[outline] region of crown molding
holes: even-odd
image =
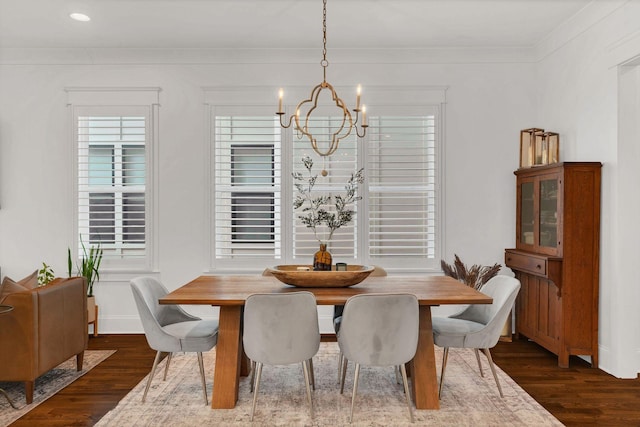
[[[0,65],[157,65],[161,64],[174,65],[224,65],[247,64],[315,64],[319,62],[320,55],[317,49],[202,49],[198,48],[180,49],[86,48],[29,48],[25,49],[5,48],[0,51]],[[534,52],[532,48],[428,48],[362,49],[331,49],[331,64],[455,64],[478,63],[526,63],[534,61]]]
[[[607,1],[592,1],[588,4],[576,14],[560,25],[556,29],[550,33],[534,47],[535,57],[535,62],[541,61],[566,45],[576,38],[608,17],[629,2],[631,0],[611,0]]]

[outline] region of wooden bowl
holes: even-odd
[[[266,270],[283,283],[299,287],[311,288],[332,287],[348,287],[359,283],[369,276],[374,269],[374,266],[352,265],[347,265],[347,271],[336,271],[335,268],[330,271],[313,271],[311,265],[279,265]],[[309,268],[307,272],[298,268]]]

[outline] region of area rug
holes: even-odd
[[[25,400],[24,387],[24,383],[10,382],[0,382],[0,388],[4,389],[18,409],[12,408],[4,396],[0,396],[0,426],[7,426],[43,402],[86,373],[113,354],[117,350],[87,350],[84,355],[83,368],[79,373],[76,369],[76,357],[74,356],[40,377],[36,381],[33,402],[27,406]]]
[[[498,373],[505,397],[501,399],[483,355],[485,377],[480,376],[473,351],[451,349],[450,353],[440,410],[414,410],[415,424],[410,422],[402,385],[397,384],[393,368],[361,368],[360,377],[353,423],[349,423],[353,377],[353,367],[350,363],[344,394],[340,395],[337,377],[338,344],[323,342],[314,361],[316,389],[313,393],[315,417],[311,419],[306,398],[301,365],[277,366],[264,366],[254,421],[250,421],[252,398],[248,377],[241,377],[238,403],[234,409],[214,410],[208,405],[204,405],[196,355],[191,353],[174,355],[166,381],[162,381],[164,361],[159,367],[144,404],[141,400],[147,378],[142,381],[111,411],[95,425],[102,427],[113,426],[192,426],[196,425],[241,426],[247,425],[260,426],[403,426],[420,425],[455,426],[559,426],[563,425],[515,383],[511,378],[498,368]],[[215,359],[215,349],[205,354],[208,395],[211,402],[212,373]],[[441,350],[436,348],[436,357],[441,358]]]

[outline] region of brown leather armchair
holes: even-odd
[[[0,316],[0,381],[9,381],[24,382],[27,405],[33,401],[35,381],[38,377],[75,355],[78,372],[82,369],[84,352],[88,343],[86,281],[83,277],[57,279],[45,286],[12,293],[5,297],[1,304],[13,306],[13,310]]]

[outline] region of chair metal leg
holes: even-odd
[[[410,396],[407,377],[406,368],[404,364],[403,363],[400,367],[406,398],[409,411],[410,419],[413,424],[414,420],[411,401]]]
[[[504,398],[500,383],[499,382],[497,374],[495,368],[489,349],[482,349],[483,352],[486,356],[489,362],[489,365],[495,380],[496,384],[498,388],[499,392],[501,398]]]
[[[479,354],[479,349],[475,348],[474,350],[479,368],[480,373],[481,377],[484,377],[483,372],[483,371]]]
[[[338,377],[338,381],[342,383],[343,381],[344,383],[344,376],[346,375],[346,371],[348,367],[348,360],[345,359],[344,355],[341,351],[339,356]]]
[[[257,370],[255,382],[254,394],[252,407],[251,414],[251,421],[253,421],[254,415],[257,399],[260,380],[261,377],[262,369],[263,364],[261,362],[257,362]]]
[[[311,359],[302,362],[305,382],[307,395],[308,400],[310,408],[310,415],[313,420],[314,414],[313,403],[311,393],[310,383],[311,379],[310,377],[312,376],[309,371],[312,370]]]
[[[314,391],[315,391],[315,376],[314,374],[313,361],[311,357],[308,361],[310,373],[310,382]]]
[[[149,390],[152,379],[154,377],[156,369],[160,359],[162,351],[157,351],[152,368],[151,372],[150,372],[142,399],[143,404],[145,402],[148,390]]]
[[[197,354],[201,379],[203,390],[204,395],[205,405],[208,405],[208,400],[206,386],[205,374],[203,361],[203,357],[202,352],[197,352]]]
[[[355,369],[355,373],[353,389],[352,398],[351,409],[349,421],[351,423],[353,420],[353,414],[358,383],[359,377],[360,364],[356,362]]]
[[[448,358],[449,347],[445,347],[443,353],[443,359],[442,363],[440,380],[439,391],[439,398],[440,400],[441,396],[445,375],[445,371]]]
[[[343,355],[342,366],[341,385],[340,390],[340,394],[343,394],[344,388],[345,379],[346,375],[348,361]]]
[[[250,393],[253,393],[254,389],[255,374],[256,368],[256,362],[252,360],[251,363],[251,370],[250,389]]]
[[[172,358],[172,354],[174,353],[168,353],[164,372],[163,381],[166,381],[167,374]]]

